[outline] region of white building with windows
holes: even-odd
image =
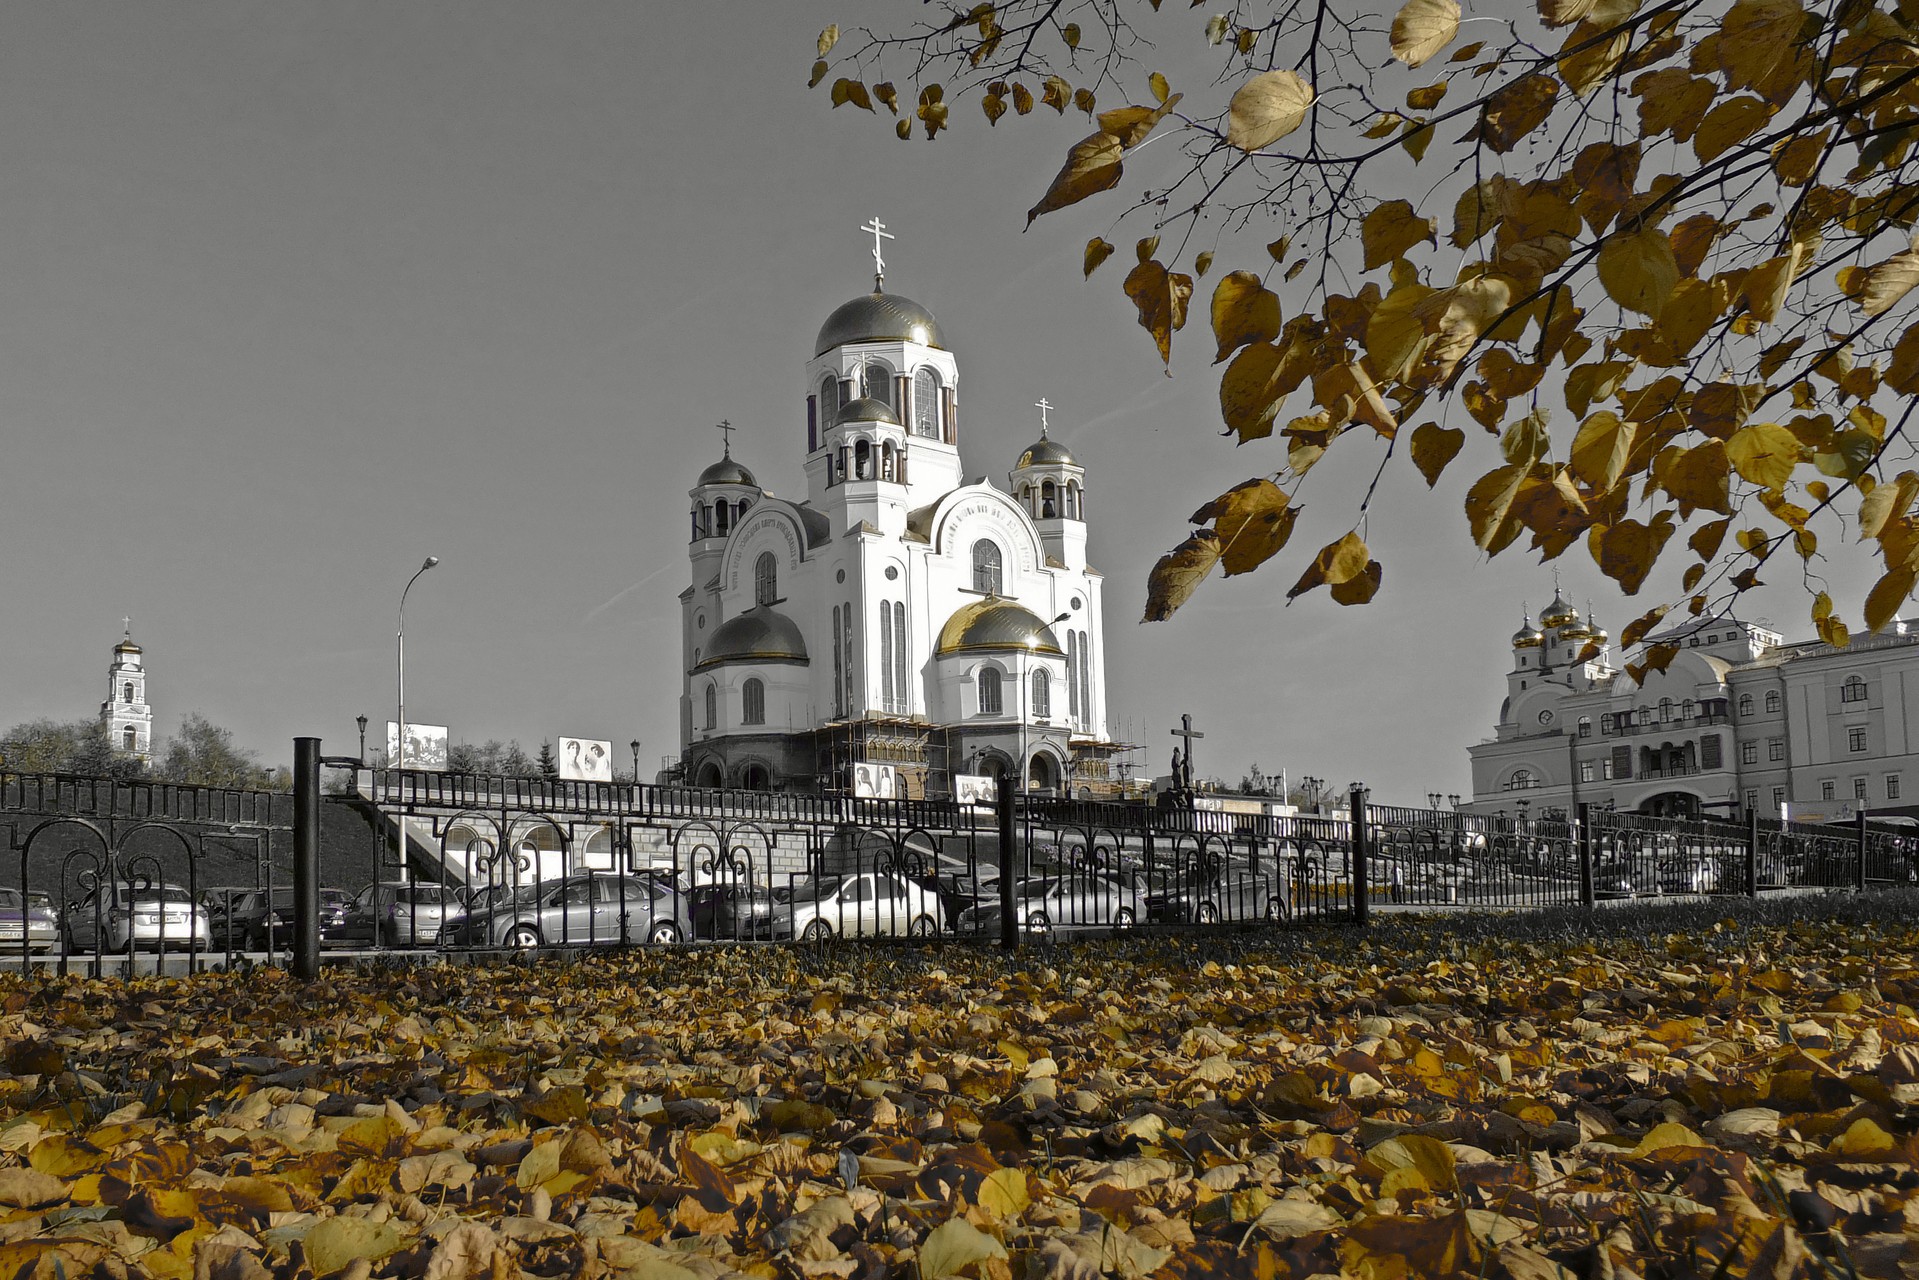
[[[1087,472],[1047,430],[1015,460],[1003,487],[964,470],[959,415],[960,367],[931,311],[884,288],[877,275],[874,289],[829,314],[802,375],[804,410],[789,427],[804,444],[804,497],[778,497],[726,449],[690,489],[690,586],[682,593],[684,674],[679,731],[685,779],[698,785],[834,792],[851,789],[858,764],[892,765],[903,795],[950,795],[956,776],[989,773],[996,761],[1039,791],[1105,794],[1112,786],[1103,654],[1102,578],[1087,562]]]
[[[1535,814],[1585,803],[1658,814],[1843,819],[1863,810],[1919,813],[1909,788],[1919,781],[1919,635],[1897,621],[1881,635],[1856,637],[1844,650],[1814,640],[1790,644],[1766,628],[1724,617],[1694,620],[1646,639],[1680,646],[1669,667],[1637,681],[1614,663],[1607,636],[1558,596],[1535,622],[1529,618],[1512,640],[1513,662],[1495,736],[1470,748],[1475,813]]]
[[[109,672],[109,698],[101,704],[100,717],[113,749],[138,758],[143,763],[151,763],[153,713],[147,698],[147,682],[142,648],[131,640],[129,620],[122,641],[114,647]]]

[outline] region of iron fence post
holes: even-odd
[[[293,968],[297,977],[308,982],[318,977],[320,948],[319,908],[320,738],[297,736],[294,740],[294,834],[294,906],[295,918]],[[271,916],[270,897],[267,910]]]
[[[1757,899],[1761,892],[1758,878],[1759,818],[1756,807],[1747,814],[1747,838],[1745,852],[1745,874],[1748,896],[1753,899]]]
[[[1579,873],[1579,899],[1582,906],[1590,909],[1596,906],[1593,859],[1593,842],[1591,824],[1592,804],[1583,802],[1577,806],[1578,833],[1577,850]]]
[[[999,907],[1001,944],[1004,951],[1013,952],[1019,948],[1019,933],[1014,891],[1015,824],[1013,804],[1014,792],[1010,776],[1003,765],[996,768],[996,810],[999,850]]]
[[[1370,837],[1367,824],[1367,789],[1357,786],[1352,789],[1349,799],[1349,813],[1351,824],[1353,901],[1354,923],[1363,926],[1368,925],[1370,918],[1370,882],[1369,853]]]
[[[1863,892],[1867,884],[1867,812],[1862,805],[1856,816],[1856,843],[1855,890]]]

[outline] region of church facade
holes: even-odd
[[[1474,812],[1515,817],[1590,804],[1665,815],[1845,820],[1862,811],[1919,815],[1919,632],[1896,620],[1879,635],[1860,635],[1842,650],[1815,640],[1789,642],[1765,627],[1727,617],[1698,618],[1646,638],[1678,646],[1664,672],[1647,671],[1639,681],[1614,664],[1607,634],[1558,596],[1535,620],[1529,618],[1512,638],[1512,665],[1494,737],[1470,747]]]
[[[1015,459],[1003,487],[965,470],[959,414],[960,367],[931,311],[884,288],[878,275],[873,289],[828,315],[805,367],[789,438],[803,453],[804,497],[778,497],[727,449],[690,490],[690,586],[682,593],[684,682],[680,706],[681,761],[686,780],[697,785],[825,792],[857,791],[873,777],[887,777],[901,796],[948,796],[1000,764],[1031,788],[1058,794],[1108,794],[1112,784],[1103,655],[1102,579],[1087,563],[1087,471],[1047,430]]]

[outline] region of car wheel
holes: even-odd
[[[1208,901],[1199,904],[1195,913],[1195,918],[1198,923],[1207,925],[1219,923],[1220,913],[1216,904]]]
[[[514,927],[508,934],[507,945],[517,949],[527,950],[539,947],[543,943],[539,931],[531,924],[522,924]]]
[[[680,940],[680,932],[676,924],[669,921],[656,923],[652,928],[647,939],[651,945],[660,946],[676,945]]]
[[[830,938],[833,934],[832,926],[824,920],[816,919],[808,923],[801,935],[801,939],[806,942],[817,943],[822,942]]]
[[[1117,910],[1114,920],[1115,927],[1121,929],[1128,929],[1133,927],[1135,923],[1135,915],[1132,909],[1123,907]]]
[[[1052,929],[1050,918],[1044,912],[1037,912],[1028,914],[1024,926],[1027,932],[1042,936],[1050,936]]]
[[[1270,921],[1277,921],[1285,918],[1287,913],[1285,901],[1280,897],[1276,895],[1269,898],[1266,908],[1266,919]]]
[[[936,923],[930,916],[923,914],[914,918],[909,928],[910,935],[917,938],[928,938],[937,933],[938,927]]]

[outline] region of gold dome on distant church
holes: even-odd
[[[1523,625],[1521,629],[1515,633],[1512,639],[1513,648],[1525,648],[1540,647],[1543,643],[1544,637],[1542,632],[1528,625]]]
[[[1542,628],[1557,628],[1581,622],[1579,612],[1564,598],[1563,593],[1556,591],[1553,600],[1539,616],[1539,622]]]
[[[1061,657],[1064,652],[1054,634],[1042,619],[1015,601],[995,596],[988,596],[962,606],[951,615],[943,627],[935,649],[941,655],[984,650],[1021,650]]]

